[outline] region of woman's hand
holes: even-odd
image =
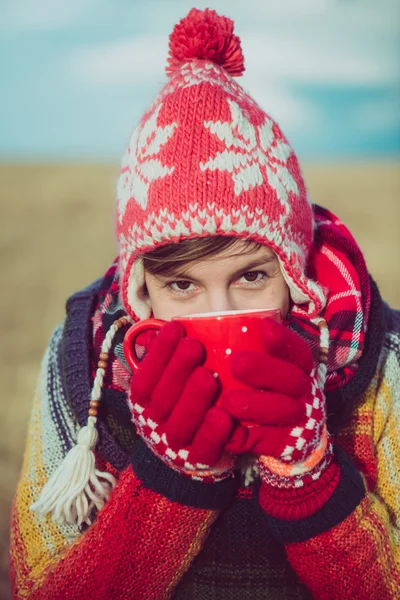
[[[154,340],[137,373],[132,377],[129,398],[133,421],[139,434],[156,455],[167,464],[177,470],[198,480],[217,481],[232,475],[234,459],[231,455],[223,455],[225,445],[231,436],[234,425],[234,421],[225,410],[214,406],[217,393],[217,383],[211,371],[202,366],[205,356],[204,348],[199,341],[185,337],[184,329],[180,323],[172,322],[165,325]]]
[[[278,474],[288,477],[309,472],[322,461],[326,467],[331,457],[331,448],[326,429],[326,410],[324,394],[318,379],[318,373],[313,361],[311,351],[305,341],[296,333],[270,319],[266,319],[261,323],[265,345],[265,352],[237,351],[232,353],[231,368],[232,373],[237,380],[249,386],[249,390],[241,389],[227,391],[222,396],[220,405],[240,423],[225,449],[235,454],[252,453],[260,458],[259,463],[260,471],[269,475],[268,469],[272,467],[274,476]]]

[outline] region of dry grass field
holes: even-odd
[[[63,318],[63,308],[66,297],[101,275],[114,256],[115,244],[113,235],[114,191],[117,170],[114,166],[74,165],[4,165],[0,166],[0,201],[1,209],[0,232],[2,295],[0,299],[1,339],[1,378],[2,382],[0,432],[0,548],[1,554],[0,599],[7,600],[9,596],[7,575],[8,559],[9,511],[21,464],[32,395],[41,356],[53,327]],[[372,274],[377,281],[385,298],[395,307],[400,308],[400,283],[399,268],[400,246],[400,164],[373,164],[304,167],[304,173],[312,200],[333,210],[347,223],[364,251]]]

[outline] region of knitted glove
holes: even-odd
[[[185,337],[183,326],[175,321],[165,325],[157,336],[152,342],[150,351],[145,357],[137,373],[132,377],[129,398],[133,421],[139,434],[150,449],[167,465],[183,474],[205,482],[216,482],[231,476],[233,471],[234,459],[231,455],[223,455],[224,448],[231,435],[234,425],[233,419],[221,408],[213,407],[217,392],[217,383],[211,371],[202,366],[205,356],[204,348],[199,341]]]
[[[257,465],[263,485],[260,496],[269,510],[281,517],[282,512],[276,509],[277,505],[295,506],[294,499],[286,490],[293,490],[299,496],[298,488],[303,488],[302,501],[307,494],[307,502],[302,502],[302,514],[318,508],[333,492],[338,482],[339,474],[337,466],[332,464],[332,444],[326,429],[326,405],[322,387],[308,345],[294,332],[270,319],[265,319],[261,324],[265,345],[265,353],[246,351],[233,352],[231,358],[231,372],[237,380],[249,386],[249,390],[243,389],[231,390],[224,393],[220,404],[240,423],[225,449],[235,454],[250,452],[258,457]],[[329,491],[324,496],[316,483],[324,472],[324,489]],[[298,511],[295,518],[300,518]]]

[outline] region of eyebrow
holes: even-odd
[[[256,267],[263,265],[267,263],[277,262],[277,258],[275,254],[271,254],[254,260],[246,264],[232,273],[231,277],[234,278],[241,273],[245,273],[250,271]],[[156,276],[165,279],[171,279],[172,277],[185,278],[192,281],[199,281],[195,278],[184,272],[184,268],[181,270],[177,269],[176,273],[169,275],[162,275],[160,274]]]

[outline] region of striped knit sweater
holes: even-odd
[[[257,481],[253,488],[240,488],[225,510],[201,508],[203,489],[198,490],[199,508],[188,507],[179,501],[181,480],[148,454],[132,430],[124,394],[112,389],[106,389],[96,458],[99,468],[113,473],[119,480],[110,500],[95,518],[91,526],[60,525],[29,510],[50,475],[76,441],[77,432],[86,419],[91,383],[91,317],[96,300],[98,283],[69,299],[66,322],[56,329],[45,354],[33,406],[22,473],[13,507],[11,534],[11,575],[14,599],[120,600],[203,599],[244,600],[302,598],[382,600],[400,598],[400,313],[385,307],[383,343],[376,347],[383,334],[375,328],[370,334],[367,355],[376,353],[376,360],[366,358],[351,389],[335,397],[328,397],[331,431],[335,430],[336,452],[341,469],[341,483],[331,500],[317,515],[299,522],[288,522],[272,519],[260,509],[257,500]],[[363,394],[348,417],[349,395],[355,397],[357,391]],[[382,314],[379,294],[375,293],[375,312]]]

